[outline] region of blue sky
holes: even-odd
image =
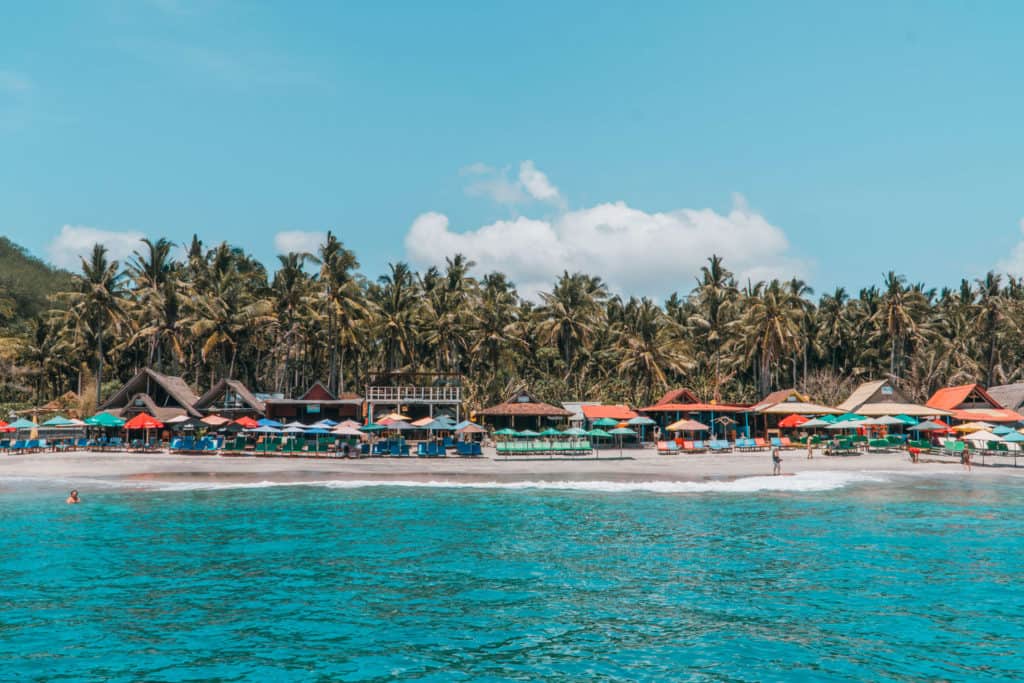
[[[377,276],[390,261],[436,262],[454,248],[466,251],[484,267],[507,269],[526,291],[534,291],[564,266],[604,274],[618,291],[658,296],[691,286],[697,265],[713,250],[747,278],[801,273],[818,291],[876,283],[889,268],[938,286],[997,267],[1024,274],[1021,222],[1024,212],[1024,71],[1019,45],[1024,6],[1018,3],[615,3],[275,3],[107,0],[6,6],[0,35],[0,231],[43,257],[67,263],[97,235],[122,254],[139,234],[241,244],[269,263],[279,247],[316,243],[316,234],[332,227],[358,254],[367,275]]]

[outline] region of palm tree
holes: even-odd
[[[792,306],[792,298],[786,287],[776,279],[767,284],[762,282],[754,286],[744,304],[745,310],[736,327],[739,334],[738,342],[743,349],[745,358],[749,361],[754,361],[757,368],[757,380],[759,392],[763,395],[770,391],[772,384],[773,369],[777,369],[779,360],[796,348],[800,332],[800,311]]]
[[[401,369],[410,369],[414,362],[415,349],[419,334],[419,323],[420,291],[412,272],[405,262],[389,264],[389,273],[379,278],[377,286],[372,290],[375,299],[377,323],[375,332],[383,351],[384,369],[389,372]]]
[[[556,283],[552,291],[540,293],[543,305],[539,311],[541,318],[539,332],[547,342],[556,346],[564,364],[567,377],[580,368],[577,362],[581,351],[585,351],[606,318],[606,312],[603,305],[607,296],[607,288],[600,278],[578,273],[570,274],[565,270]]]
[[[319,280],[328,326],[327,334],[329,349],[328,387],[336,393],[344,385],[343,356],[346,345],[354,341],[356,332],[355,328],[367,314],[360,288],[353,272],[360,266],[354,252],[345,248],[332,232],[328,231],[325,241],[318,250],[318,256],[312,260],[320,264]]]
[[[633,388],[644,387],[644,392],[639,395],[634,394],[634,403],[647,403],[652,402],[656,391],[661,392],[667,387],[669,376],[680,376],[694,365],[682,327],[670,318],[648,298],[638,300],[632,298],[624,308],[623,320],[618,326],[614,351],[619,360],[616,370],[622,375],[631,379]]]
[[[724,267],[722,258],[713,254],[708,260],[708,265],[701,267],[701,277],[691,297],[695,310],[689,317],[689,322],[703,333],[703,347],[710,350],[713,361],[713,397],[717,402],[721,397],[721,352],[728,327],[734,317],[734,306],[738,293],[733,274]]]
[[[126,294],[125,279],[117,261],[108,260],[106,246],[95,244],[88,258],[81,258],[82,274],[75,277],[76,289],[63,297],[67,307],[65,316],[75,330],[77,338],[92,340],[95,344],[95,370],[97,386],[97,404],[101,402],[104,358],[104,342],[108,332],[118,333],[125,321],[125,310],[124,306]]]

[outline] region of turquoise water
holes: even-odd
[[[956,477],[942,480],[888,478],[826,491],[662,494],[646,492],[304,486],[214,490],[83,490],[85,505],[64,506],[62,489],[12,482],[0,490],[0,671],[4,680],[432,680],[968,680],[1024,677],[1021,532],[1024,528],[1023,484]]]

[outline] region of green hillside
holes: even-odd
[[[37,315],[49,307],[47,298],[51,293],[68,289],[72,278],[68,272],[52,267],[4,237],[0,237],[0,326],[16,325]]]

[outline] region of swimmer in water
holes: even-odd
[[[81,502],[79,497],[78,490],[72,490],[69,495],[66,501],[67,504],[77,504]]]

